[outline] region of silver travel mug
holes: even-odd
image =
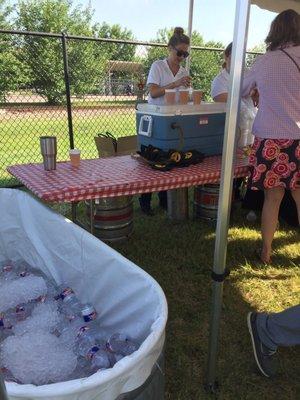
[[[40,141],[41,153],[43,157],[44,169],[47,170],[55,170],[56,168],[57,143],[56,138],[55,136],[42,136],[44,137],[40,137]]]

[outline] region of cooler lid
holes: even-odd
[[[137,113],[145,113],[155,115],[163,115],[167,116],[182,115],[205,114],[226,113],[226,103],[214,103],[216,102],[209,103],[201,102],[200,105],[189,104],[183,105],[179,104],[173,105],[155,105],[146,103],[142,103],[137,105]]]

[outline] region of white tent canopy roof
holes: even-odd
[[[300,0],[251,0],[251,4],[255,4],[261,8],[271,11],[278,12],[278,13],[283,11],[287,9],[293,9],[299,13],[300,13]]]

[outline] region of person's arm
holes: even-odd
[[[217,102],[222,102],[226,103],[228,98],[228,93],[223,93],[219,94],[214,97],[213,98],[214,101]]]
[[[189,76],[184,76],[176,81],[164,86],[160,86],[157,84],[153,83],[149,83],[148,86],[151,97],[154,98],[160,97],[165,95],[165,89],[174,89],[180,86],[182,86],[189,87],[190,85],[191,80]]]
[[[252,94],[253,96],[253,89],[255,89],[257,85],[256,78],[259,74],[259,66],[264,56],[259,56],[256,60],[252,66],[249,70],[245,71],[243,80],[242,85],[241,97],[246,97]]]
[[[228,97],[228,84],[227,82],[222,75],[222,74],[217,75],[212,82],[211,87],[211,96],[215,102],[225,102],[226,104]]]

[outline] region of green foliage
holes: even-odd
[[[136,47],[135,45],[132,45],[120,43],[105,43],[101,42],[103,43],[98,43],[97,50],[98,55],[104,52],[107,56],[107,60],[114,60],[133,61],[135,53]],[[126,28],[123,28],[118,24],[111,25],[111,26],[104,22],[104,23],[100,25],[96,25],[93,30],[96,37],[101,38],[111,39],[134,40],[134,37],[131,31]]]
[[[50,104],[58,104],[64,101],[65,88],[63,70],[62,44],[60,38],[53,38],[30,36],[25,36],[18,42],[19,50],[19,59],[28,66],[30,86],[39,94],[46,98]],[[67,33],[87,35],[92,33],[90,25],[92,16],[89,8],[83,9],[79,7],[72,9],[72,3],[66,0],[21,0],[18,5],[18,10],[17,25],[19,29],[31,31],[35,31],[59,33],[62,31],[69,31]],[[85,63],[86,56],[89,56],[89,45],[79,50],[78,44],[70,44],[70,74],[73,84],[74,92],[83,92],[90,84],[90,77],[93,76],[90,64]],[[74,60],[74,52],[78,54]]]
[[[110,26],[106,24],[92,26],[92,11],[89,7],[85,8],[79,6],[74,8],[71,1],[65,0],[19,0],[18,7],[17,28],[24,30],[57,33],[64,31],[71,35],[84,36],[94,36],[118,39],[133,39],[132,32],[117,25]],[[62,45],[60,38],[53,38],[30,36],[25,36],[18,40],[18,57],[21,62],[28,66],[30,87],[47,99],[50,104],[58,104],[63,102],[65,98],[65,88],[63,68]],[[107,70],[107,60],[121,60],[130,61],[134,58],[135,46],[131,45],[67,39],[67,46],[71,91],[72,95],[77,95],[81,96],[88,93],[95,93],[99,88],[101,77],[105,75]]]
[[[192,79],[192,83],[194,88],[201,89],[204,91],[204,96],[205,100],[211,100],[210,92],[211,88],[211,83],[214,78],[219,72],[221,68],[223,57],[223,53],[218,51],[200,50],[194,49],[191,53],[191,65],[190,72]],[[219,42],[212,42],[212,41],[204,43],[203,39],[197,32],[193,32],[192,40],[192,44],[199,46],[214,48],[224,48],[223,44]]]
[[[147,56],[144,60],[143,65],[144,63],[144,69],[146,76],[147,76],[151,66],[153,62],[159,59],[162,59],[166,57],[168,53],[167,47],[156,47],[152,46],[148,48],[147,49]],[[157,33],[157,35],[156,39],[152,39],[151,42],[156,43],[162,43],[164,44],[168,42],[169,38],[173,33],[173,29],[169,29],[165,28],[164,29],[160,29]]]
[[[12,35],[1,35],[0,48],[0,100],[1,102],[5,101],[5,97],[8,92],[16,89],[25,79],[24,69],[22,65],[18,60],[16,56],[16,52],[13,46],[13,39]],[[9,19],[13,8],[9,6],[7,0],[0,0],[0,29],[10,29],[11,25]]]
[[[254,62],[258,55],[256,54],[247,54],[246,57],[246,67],[250,68]],[[251,52],[264,53],[265,53],[266,49],[266,45],[263,43],[260,44],[255,46],[251,49],[250,50]]]

